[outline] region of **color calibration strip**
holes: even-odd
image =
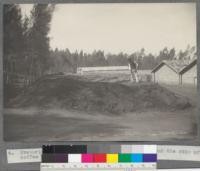
[[[43,146],[43,151],[41,167],[41,171],[58,171],[81,170],[86,171],[90,170],[95,171],[107,170],[124,171],[149,170],[155,170],[157,165],[157,145],[104,145],[100,146],[96,145],[78,145],[75,146],[57,145],[54,146]]]
[[[152,154],[157,153],[157,146],[155,145],[106,145],[102,144],[104,145],[44,145],[42,148],[42,153],[45,154],[50,154],[59,153],[64,154],[62,153],[69,154],[82,154],[89,153],[87,154],[98,153],[129,153],[144,154],[142,153],[148,154]]]
[[[43,154],[42,157],[42,162],[45,163],[133,163],[152,162],[157,162],[157,154],[153,154],[129,153],[121,153],[117,154],[111,153],[106,154],[104,153],[93,154],[89,154],[85,153],[87,154]]]

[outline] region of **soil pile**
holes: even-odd
[[[188,99],[184,97],[178,95],[156,84],[135,84],[127,85],[118,83],[106,82],[95,82],[79,76],[71,75],[51,75],[44,77],[37,81],[31,86],[25,90],[23,94],[20,95],[9,103],[8,107],[25,108],[25,107],[50,108],[60,108],[64,109],[85,111],[117,114],[126,112],[141,111],[152,109],[161,110],[179,110],[187,108],[191,106]]]

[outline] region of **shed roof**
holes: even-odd
[[[197,59],[194,59],[192,62],[185,67],[179,72],[181,75],[185,73],[186,72],[195,65],[197,64]]]
[[[189,66],[187,65],[191,62],[188,60],[163,60],[160,64],[155,67],[152,71],[154,73],[160,69],[163,65],[165,65],[172,69],[172,70],[178,74],[181,70],[187,66]]]

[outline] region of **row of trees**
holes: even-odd
[[[52,16],[54,9],[54,5],[42,4],[35,4],[32,9],[30,17],[23,17],[21,11],[20,6],[15,4],[4,5],[3,13],[3,17],[4,22],[3,29],[4,33],[3,40],[4,44],[3,48],[4,54],[3,58],[4,66],[4,73],[5,83],[9,84],[13,79],[11,78],[15,77],[15,74],[22,75],[24,76],[24,84],[28,84],[37,78],[43,75],[48,68],[48,61],[50,53],[49,40],[48,34],[50,29],[50,24]]]
[[[42,4],[35,4],[31,11],[30,17],[22,16],[21,9],[19,5],[12,4],[4,5],[3,12],[3,23],[4,21],[3,30],[3,64],[4,82],[4,103],[6,104],[9,100],[9,99],[14,97],[22,91],[25,87],[44,74],[49,68],[48,61],[50,53],[49,38],[48,36],[50,28],[50,23],[54,9],[54,5]]]
[[[125,53],[114,54],[108,53],[110,54],[105,54],[104,51],[100,50],[96,51],[96,50],[91,53],[85,53],[82,51],[78,52],[78,51],[71,53],[68,49],[64,50],[60,50],[56,49],[53,51],[51,51],[50,60],[49,58],[50,64],[50,68],[49,72],[51,73],[60,72],[76,72],[77,67],[83,67],[104,66],[114,66],[127,65],[127,58],[133,58],[137,61],[139,65],[139,69],[148,70],[152,69],[154,67],[162,61],[165,60],[189,60],[195,57],[195,47],[190,47],[188,44],[188,47],[183,51],[176,52],[175,48],[169,49],[166,47],[160,51],[158,55],[154,55],[150,53],[146,53],[144,48],[143,48],[139,51],[135,52],[130,55],[129,55]]]

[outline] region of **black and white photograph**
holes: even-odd
[[[69,3],[47,4],[17,4],[12,3],[3,5],[3,109],[4,141],[101,141],[156,141],[195,140],[197,135],[197,75],[196,10],[196,3]]]

